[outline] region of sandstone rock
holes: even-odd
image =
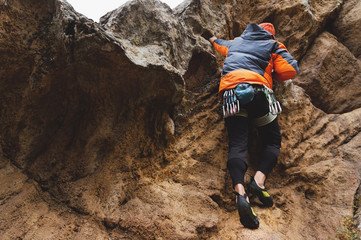
[[[169,140],[172,139],[175,133],[175,128],[174,121],[168,116],[170,115],[165,115],[164,120],[165,123],[164,132],[163,134],[165,138]]]
[[[211,198],[204,194],[197,192],[197,188],[184,186],[180,184],[162,182],[157,184],[151,185],[140,189],[136,193],[136,197],[131,200],[121,207],[122,214],[120,218],[119,226],[125,230],[130,229],[148,239],[157,238],[162,238],[167,239],[171,238],[180,239],[192,239],[197,238],[198,233],[203,227],[207,231],[211,231],[216,227],[218,222],[217,205]]]
[[[214,33],[217,37],[231,39],[239,36],[249,23],[271,22],[275,25],[276,31],[276,37],[287,46],[290,52],[298,59],[303,56],[312,42],[317,36],[321,29],[325,27],[328,22],[335,18],[337,13],[341,6],[342,2],[338,0],[316,1],[277,1],[261,0],[256,3],[251,1],[229,2],[225,3],[221,1],[214,1],[210,0],[204,1],[195,0],[193,1],[186,1],[186,3],[176,8],[175,12],[194,34],[202,34],[205,29],[209,30]]]
[[[183,27],[174,16],[168,5],[159,1],[144,0],[128,1],[119,8],[107,14],[100,19],[100,24],[111,34],[120,39],[128,54],[135,62],[144,65],[152,64],[159,65],[184,73],[187,66],[190,55],[196,41],[190,37]]]
[[[341,11],[333,25],[331,30],[344,45],[354,54],[356,58],[360,59],[361,55],[361,44],[359,40],[361,37],[361,31],[359,27],[361,23],[361,18],[360,14],[358,14],[361,10],[361,5],[360,1],[354,0],[345,1]]]
[[[294,201],[293,206],[300,205],[305,211],[302,213],[295,209],[293,215],[303,215],[303,223],[313,227],[309,229],[320,234],[318,238],[322,238],[328,234],[326,229],[337,229],[337,224],[343,221],[344,216],[352,216],[352,210],[353,200],[348,197],[354,195],[359,184],[359,174],[361,165],[355,160],[357,158],[353,149],[359,148],[360,126],[359,122],[360,118],[360,109],[340,115],[327,115],[309,105],[303,110],[312,116],[310,117],[305,116],[303,124],[300,121],[301,116],[292,119],[287,117],[287,121],[281,121],[281,127],[284,131],[283,134],[284,138],[289,139],[294,136],[294,127],[302,133],[298,140],[293,140],[294,144],[288,145],[287,141],[283,148],[279,163],[286,165],[284,178],[288,179],[281,188],[282,194],[275,194],[282,198],[283,193],[288,192],[286,189],[290,187],[295,195],[288,193],[286,199]],[[283,175],[280,167],[280,174]],[[311,206],[310,202],[315,202]],[[297,199],[297,195],[301,198]],[[339,147],[334,148],[335,145]]]
[[[354,207],[355,212],[354,217],[354,221],[356,226],[359,231],[361,231],[361,196],[361,187],[359,186],[355,195],[353,209]]]
[[[103,17],[99,25],[77,13],[64,1],[17,0],[0,6],[0,104],[1,108],[0,121],[0,185],[0,233],[6,240],[21,237],[25,239],[100,239],[327,239],[334,236],[337,228],[344,218],[352,217],[355,192],[359,186],[361,168],[359,160],[360,138],[360,120],[359,94],[355,86],[359,80],[357,62],[331,34],[322,32],[336,17],[343,1],[210,1],[188,0],[173,10],[159,1],[139,0],[129,2]],[[270,210],[253,205],[261,223],[260,230],[254,231],[243,228],[239,222],[226,165],[227,153],[227,137],[220,109],[217,88],[220,68],[224,58],[214,52],[201,34],[212,32],[219,37],[230,39],[239,36],[248,23],[270,21],[275,24],[278,37],[301,62],[301,75],[295,82],[303,89],[290,81],[276,85],[277,97],[283,105],[284,112],[279,118],[283,139],[283,146],[278,164],[266,183],[276,203]],[[326,96],[336,91],[325,86],[339,87],[339,79],[350,84],[342,90],[353,100],[352,107],[346,106],[340,99],[328,97],[341,108],[326,105],[327,98],[317,99],[303,82],[319,83]],[[250,143],[250,168],[245,181],[254,173],[258,146]],[[336,21],[348,21],[343,10]],[[336,56],[336,50],[344,51],[346,55]],[[348,69],[348,73],[341,72],[340,67]]]
[[[142,157],[151,155],[164,144],[164,137],[156,134],[156,130],[163,133],[166,123],[162,116],[182,99],[184,88],[184,82],[181,76],[173,69],[151,63],[143,66],[130,57],[119,40],[103,31],[99,26],[78,14],[66,2],[51,1],[46,4],[29,1],[14,1],[7,9],[1,8],[1,27],[0,50],[3,54],[0,63],[7,68],[1,68],[1,105],[3,110],[0,121],[2,130],[1,141],[4,156],[21,169],[31,178],[36,180],[42,189],[47,190],[58,200],[66,203],[79,212],[96,215],[100,219],[114,211],[121,202],[126,201],[128,193],[137,186],[125,179],[133,178],[130,169],[139,167],[134,157],[140,157],[140,164],[146,166]]]
[[[83,239],[85,236],[91,239],[106,238],[107,234],[104,227],[99,226],[97,223],[90,221],[73,211],[57,201],[53,201],[51,196],[46,192],[42,191],[34,181],[29,178],[17,168],[8,161],[1,157],[0,178],[1,189],[0,194],[0,204],[1,210],[0,225],[1,239],[8,240],[19,238],[26,239]]]
[[[182,99],[184,82],[180,75],[161,66],[149,65],[146,68],[131,61],[126,55],[120,42],[103,32],[93,23],[81,16],[74,13],[72,9],[64,3],[56,1],[47,5],[35,5],[35,10],[29,6],[30,2],[19,2],[10,6],[6,14],[2,14],[3,23],[8,27],[6,38],[2,38],[1,51],[6,53],[0,65],[8,67],[2,70],[2,89],[3,97],[0,104],[9,112],[2,114],[3,138],[7,141],[2,151],[18,166],[27,171],[40,181],[48,181],[53,174],[58,175],[58,167],[64,164],[64,159],[70,160],[66,165],[71,166],[71,162],[86,163],[90,158],[94,161],[91,165],[98,165],[95,160],[100,153],[96,145],[108,144],[109,134],[114,134],[115,127],[120,132],[128,130],[127,123],[131,125],[135,118],[150,120],[155,125],[161,115]],[[22,13],[35,21],[31,24],[27,23],[25,17],[16,22],[7,21]],[[79,178],[95,171],[94,167],[89,166],[77,173]],[[41,17],[38,21],[34,20],[32,11]],[[32,33],[24,36],[33,36],[23,39],[22,35],[26,32]],[[79,148],[84,150],[83,154],[75,153]],[[44,171],[37,171],[40,166],[48,169]],[[24,32],[16,31],[20,26]],[[87,155],[86,145],[90,150]],[[18,64],[27,68],[21,69]],[[149,127],[150,135],[153,129]],[[21,130],[16,130],[19,125]]]
[[[351,111],[361,107],[361,90],[359,87],[361,83],[361,61],[356,59],[353,55],[347,48],[337,41],[336,37],[329,33],[324,32],[316,39],[312,47],[305,56],[300,66],[300,75],[295,79],[295,83],[304,88],[306,92],[311,98],[314,105],[328,113],[339,113]]]
[[[209,52],[204,50],[204,46],[210,47],[208,42],[200,36],[189,31],[186,25],[181,23],[176,16],[177,12],[174,13],[167,5],[159,1],[141,0],[136,1],[130,1],[117,9],[107,14],[100,19],[100,24],[111,34],[120,40],[129,56],[136,62],[145,66],[151,63],[157,65],[165,66],[169,69],[180,72],[184,77],[186,83],[187,89],[199,88],[205,85],[214,79],[214,75],[217,71],[214,63],[215,59]],[[193,76],[198,76],[195,80]]]

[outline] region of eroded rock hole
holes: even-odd
[[[186,89],[188,90],[197,92],[203,90],[214,80],[217,79],[218,71],[216,62],[216,58],[208,52],[194,50],[192,56],[192,57],[189,63],[188,68],[184,76]]]
[[[65,31],[65,34],[68,35],[74,35],[75,33],[75,22],[70,22],[67,27]]]

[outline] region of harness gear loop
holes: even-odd
[[[235,91],[234,89],[232,89],[224,91],[223,96],[223,107],[222,105],[223,114],[224,118],[235,115],[241,112],[241,105],[239,101],[236,96]]]

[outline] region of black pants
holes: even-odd
[[[248,144],[248,124],[254,119],[266,115],[269,111],[268,102],[263,92],[257,92],[252,102],[244,106],[248,113],[248,118],[240,116],[232,116],[225,119],[225,122],[228,133],[229,143],[229,149],[227,165],[232,180],[233,186],[240,183],[244,186],[244,176],[248,166],[247,158]],[[281,136],[277,118],[274,121],[264,126],[257,128],[258,132],[263,144],[262,151],[257,170],[262,172],[267,176],[275,166],[280,152],[281,144]]]

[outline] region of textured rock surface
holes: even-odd
[[[361,18],[360,14],[358,14],[361,10],[361,2],[357,0],[349,0],[345,2],[345,3],[340,13],[332,27],[332,31],[345,46],[349,48],[351,52],[355,55],[356,58],[360,59],[361,55],[361,45],[359,40],[361,36],[361,30],[359,27],[361,23]]]
[[[304,57],[300,66],[301,72],[294,82],[304,88],[311,98],[314,105],[328,113],[341,113],[351,111],[361,107],[361,87],[361,61],[356,58],[345,46],[338,42],[335,36],[325,31],[316,39],[313,45]]]
[[[101,18],[100,25],[75,12],[65,1],[12,0],[6,5],[0,3],[0,131],[0,212],[0,236],[4,239],[270,239],[327,239],[333,236],[345,217],[352,218],[355,210],[355,195],[360,185],[361,164],[359,160],[361,145],[360,71],[357,14],[350,15],[351,9],[359,9],[359,1],[265,1],[234,1],[188,0],[173,10],[159,1],[139,0],[128,2]],[[262,225],[259,230],[253,231],[241,227],[235,208],[230,179],[226,170],[227,139],[217,94],[219,71],[224,58],[212,50],[209,43],[200,36],[209,30],[218,36],[229,39],[239,35],[249,22],[272,21],[275,25],[278,37],[300,61],[301,74],[296,80],[276,85],[278,98],[282,103],[284,111],[280,117],[283,145],[279,162],[266,184],[277,203],[268,210],[254,205]],[[247,178],[253,173],[253,166],[257,159],[258,147],[251,145],[250,167]],[[359,224],[359,209],[353,218]]]

